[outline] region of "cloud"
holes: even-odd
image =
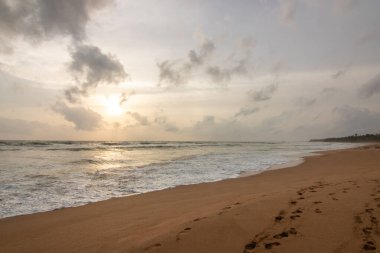
[[[240,109],[239,112],[238,112],[233,116],[236,117],[242,116],[245,117],[255,113],[259,111],[260,109],[256,107],[244,107]]]
[[[95,87],[101,83],[117,83],[123,80],[127,75],[121,63],[112,55],[102,53],[98,47],[82,44],[86,37],[86,25],[91,19],[92,14],[97,10],[101,9],[114,2],[111,0],[28,0],[22,1],[18,0],[12,1],[0,0],[0,53],[11,53],[14,40],[20,38],[32,43],[36,43],[52,39],[58,37],[71,37],[73,45],[70,52],[73,60],[68,68],[78,82],[78,86],[72,86],[65,91],[65,95],[68,101],[73,102],[77,102],[80,96],[87,95],[88,90]]]
[[[359,1],[357,0],[335,0],[335,4],[336,10],[340,13],[346,13],[351,11],[355,8]]]
[[[38,129],[44,128],[45,124],[39,122],[33,121],[32,122],[19,119],[12,119],[1,117],[0,118],[0,133],[5,134],[29,134]]]
[[[276,80],[275,82],[265,87],[260,90],[254,91],[248,91],[248,95],[252,100],[257,102],[261,101],[265,101],[271,99],[273,93],[278,89],[278,84]]]
[[[347,106],[343,107],[338,107],[333,109],[333,113],[335,114],[335,121],[333,126],[332,133],[337,136],[338,135],[349,135],[357,133],[359,134],[374,133],[379,133],[380,129],[380,113],[371,111],[365,108],[355,108]]]
[[[236,75],[244,75],[248,73],[248,60],[244,59],[237,61],[236,65],[232,67],[228,68],[222,68],[218,66],[209,66],[206,71],[206,72],[213,82],[217,84],[225,84],[230,82],[232,78]]]
[[[252,49],[255,43],[249,36],[240,40],[235,50],[229,58],[225,62],[225,66],[220,66],[211,63],[211,56],[215,50],[215,43],[208,39],[203,39],[199,49],[197,50],[190,50],[187,58],[173,61],[165,60],[156,64],[159,70],[159,79],[158,86],[175,87],[186,84],[194,75],[195,71],[200,71],[211,79],[211,81],[217,84],[227,84],[235,75],[245,75],[249,73],[249,64],[252,53]]]
[[[158,85],[160,86],[164,85],[169,86],[177,86],[185,84],[189,80],[190,76],[195,69],[205,64],[206,60],[208,60],[211,55],[215,49],[215,45],[211,40],[207,39],[203,39],[198,50],[189,50],[188,57],[184,60],[171,61],[167,60],[157,63],[157,67],[159,68],[159,81]]]
[[[184,69],[182,65],[178,70],[177,63],[175,62],[167,61],[157,63],[157,66],[159,70],[159,81],[158,86],[161,86],[166,84],[166,86],[178,86],[184,84],[188,81],[189,70],[188,69]]]
[[[128,75],[125,71],[123,66],[114,55],[103,53],[98,47],[90,45],[78,45],[71,51],[72,61],[69,66],[70,71],[78,82],[78,86],[74,86],[66,90],[65,93],[67,100],[73,103],[78,102],[80,96],[85,96],[88,94],[88,90],[96,88],[100,84],[116,84],[124,80]]]
[[[295,103],[296,106],[301,107],[309,107],[313,105],[314,105],[317,100],[316,98],[310,98],[312,99],[304,98],[300,98],[296,99],[294,103]]]
[[[294,0],[283,0],[281,1],[280,10],[280,16],[282,20],[288,23],[293,23],[294,21],[295,14],[296,10],[296,1]]]
[[[125,92],[124,92],[120,95],[119,106],[121,106],[126,102],[127,102],[130,97],[134,95],[135,95],[135,91],[133,91],[128,94]]]
[[[365,84],[360,87],[358,91],[359,96],[362,98],[369,98],[377,93],[380,93],[380,74],[377,74],[377,75]]]
[[[64,102],[58,102],[51,108],[56,112],[60,114],[68,121],[74,123],[76,129],[86,131],[93,131],[99,128],[102,124],[102,119],[101,115],[96,112],[92,110],[81,107],[69,107]]]
[[[348,69],[341,69],[339,70],[335,73],[331,75],[331,78],[336,79],[340,78],[340,77],[344,76],[347,70]]]
[[[230,69],[221,69],[220,67],[216,66],[215,66],[208,67],[207,72],[207,73],[211,78],[211,80],[215,83],[223,83],[230,82],[231,78],[231,74],[232,74]]]
[[[321,94],[332,94],[337,92],[338,90],[336,88],[330,87],[325,87],[327,88],[323,88],[323,91],[322,89]]]
[[[380,31],[370,30],[368,31],[366,31],[361,34],[360,35],[355,41],[354,43],[354,47],[357,48],[362,46],[374,40],[379,39],[380,35]]]
[[[59,0],[28,0],[22,1],[18,0],[14,1],[0,0],[0,41],[3,44],[1,48],[11,48],[14,37],[20,37],[32,42],[37,42],[45,40],[49,40],[57,36],[70,36],[73,40],[80,41],[86,38],[86,34],[85,27],[94,11],[100,9],[114,1],[106,0],[67,0],[63,1]]]
[[[196,122],[196,123],[193,127],[194,129],[203,130],[206,128],[208,128],[212,127],[216,125],[215,118],[216,117],[209,115],[205,115],[201,120]]]
[[[127,116],[128,115],[132,118],[140,125],[145,126],[150,125],[150,123],[147,117],[144,116],[136,112],[127,112]]]
[[[232,65],[227,67],[213,66],[208,66],[206,70],[207,75],[209,76],[214,83],[223,85],[229,83],[232,78],[237,75],[245,75],[249,73],[249,67],[250,61],[252,54],[252,50],[255,45],[254,40],[250,37],[245,37],[239,41],[237,48],[228,61]]]
[[[156,116],[155,120],[154,118],[154,123],[164,128],[165,131],[170,132],[177,132],[179,130],[177,126],[174,124],[168,121],[166,116]]]
[[[203,65],[206,59],[208,59],[215,49],[215,45],[214,44],[211,40],[205,39],[204,39],[199,50],[199,52],[193,51],[195,50],[190,50],[188,54],[189,61],[189,65],[188,68],[194,68],[192,67]]]
[[[238,121],[234,119],[218,119],[211,115],[206,115],[198,121],[192,126],[181,131],[184,135],[189,137],[195,140],[210,141],[230,141],[232,140],[237,141],[241,141],[254,140],[258,137],[253,126],[247,127],[243,125]]]

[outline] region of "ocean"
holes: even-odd
[[[313,152],[327,150],[353,147],[355,144],[339,143],[297,142],[267,143],[263,142],[85,142],[63,141],[0,141],[0,218],[52,210],[65,207],[77,206],[111,198],[143,193],[177,186],[217,181],[229,178],[235,178],[247,173],[257,173],[267,170],[272,166],[296,161]]]

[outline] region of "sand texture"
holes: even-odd
[[[374,145],[347,150],[328,151],[319,156],[307,157],[304,163],[294,167],[270,171],[257,175],[211,183],[186,186],[128,197],[113,199],[80,207],[62,209],[50,212],[0,219],[0,252],[177,252],[199,253],[248,252],[304,252],[311,253],[332,252],[336,253],[359,252],[380,252],[380,145]]]

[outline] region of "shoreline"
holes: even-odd
[[[291,212],[286,211],[292,201],[300,202],[302,200],[295,200],[301,190],[310,187],[314,189],[335,188],[347,184],[354,179],[360,188],[354,197],[362,194],[361,198],[367,200],[370,195],[367,188],[373,185],[367,181],[380,178],[380,171],[376,170],[379,164],[380,150],[376,144],[369,146],[339,150],[323,151],[317,156],[306,156],[301,164],[283,169],[267,170],[259,174],[214,182],[180,186],[152,192],[106,200],[77,207],[71,207],[40,213],[16,216],[0,219],[0,251],[9,252],[38,251],[52,252],[56,251],[75,252],[83,250],[87,252],[105,251],[126,252],[212,252],[243,252],[247,244],[264,228],[272,224],[274,218],[284,211],[283,219],[288,219]],[[312,239],[308,234],[308,229],[297,225],[297,220],[287,220],[288,224],[300,231],[309,243]],[[330,208],[334,208],[334,201],[328,204],[332,196],[327,195],[319,197],[326,206],[320,210],[324,214]],[[288,244],[281,242],[282,252],[293,252],[295,246],[290,241],[297,240],[297,235],[293,239],[287,238]],[[341,199],[348,206],[354,202],[353,212],[365,205],[362,200]],[[310,206],[302,206],[304,223],[310,222],[308,216],[313,216],[316,212],[306,213]],[[268,242],[257,242],[259,252]],[[204,240],[196,251],[194,243],[198,240]],[[230,240],[224,241],[230,231],[235,233]],[[318,223],[308,226],[318,231]],[[354,240],[355,244],[348,247],[359,247],[360,242]],[[380,214],[374,205],[373,216]],[[277,226],[282,227],[286,222],[281,220]],[[339,218],[332,211],[331,216],[335,219]],[[331,217],[327,217],[329,223],[333,222]],[[214,245],[216,239],[220,245]],[[319,248],[319,252],[327,252]],[[286,244],[291,248],[287,251]],[[188,245],[194,251],[189,251]]]
[[[330,149],[314,151],[310,151],[304,152],[294,155],[288,156],[289,161],[283,163],[275,164],[261,170],[255,171],[249,171],[241,172],[236,176],[228,177],[214,181],[196,182],[197,183],[175,185],[170,187],[148,191],[146,192],[134,193],[122,196],[117,196],[109,198],[93,201],[85,203],[76,204],[76,205],[56,207],[52,209],[36,211],[31,213],[24,213],[8,216],[0,217],[0,221],[2,219],[40,213],[50,212],[62,209],[73,208],[84,206],[95,203],[105,201],[116,198],[122,198],[127,197],[144,194],[151,192],[159,191],[163,190],[170,189],[187,185],[196,185],[206,183],[212,183],[231,179],[261,174],[271,170],[276,170],[296,166],[303,163],[305,159],[305,157],[314,156],[320,155],[321,152],[327,152],[333,150],[343,150],[357,147],[367,145],[369,145],[364,143],[354,143],[355,146],[347,147],[349,146],[344,147],[340,147],[336,149]]]
[[[340,151],[358,148],[358,147],[373,146],[374,146],[380,143],[354,143],[357,144],[353,147],[339,148],[338,149],[326,150],[315,151],[303,153],[302,155],[295,157],[295,159],[287,162],[270,166],[266,169],[261,171],[252,171],[250,172],[248,171],[240,174],[237,178],[243,177],[247,177],[257,175],[269,171],[283,169],[300,165],[306,161],[304,160],[308,157],[317,156],[321,156],[325,152],[336,151]],[[222,179],[225,180],[227,179]]]

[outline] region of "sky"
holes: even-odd
[[[380,14],[380,1],[374,0],[185,0],[113,0],[0,0],[0,139],[45,140],[175,141],[296,141],[355,134],[380,133]]]

